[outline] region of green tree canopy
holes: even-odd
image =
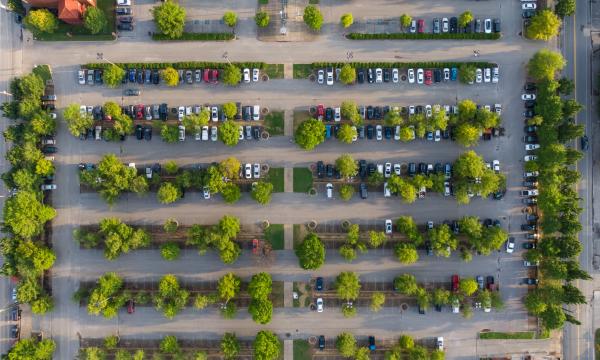
[[[547,41],[558,35],[559,30],[562,23],[556,14],[549,9],[543,9],[536,12],[534,16],[530,20],[530,25],[526,28],[525,35],[530,39]]]
[[[115,88],[121,85],[121,81],[125,75],[125,70],[118,66],[114,65],[111,65],[104,69],[103,76],[103,81],[108,87]],[[87,15],[93,9],[98,9],[95,7],[88,7],[85,14]],[[104,13],[100,10],[97,11],[104,16]],[[107,20],[104,18],[105,22]]]
[[[268,26],[270,21],[270,18],[267,12],[263,11],[260,11],[256,13],[255,18],[256,25],[263,28]]]
[[[227,146],[234,146],[238,144],[239,138],[239,132],[237,123],[232,120],[227,120],[219,126],[219,132],[218,132],[220,140]]]
[[[360,282],[359,277],[356,273],[352,272],[342,272],[337,276],[336,281],[336,289],[338,296],[342,299],[347,301],[354,300],[358,298],[361,286]]]
[[[165,204],[169,204],[175,202],[181,198],[181,190],[170,182],[165,182],[161,184],[159,189],[157,193],[157,198],[160,203]]]
[[[273,189],[273,184],[269,182],[259,181],[254,185],[250,196],[260,204],[265,205],[271,201],[271,197]]]
[[[319,8],[314,5],[308,5],[304,10],[303,19],[306,25],[311,29],[318,32],[321,28],[323,21],[323,16]]]
[[[405,13],[400,16],[400,23],[402,27],[402,28],[406,29],[411,26],[412,21],[412,17],[409,15]]]
[[[20,191],[15,195],[8,198],[5,203],[4,212],[4,225],[14,234],[19,237],[28,238],[39,235],[43,230],[44,224],[52,219],[56,216],[56,212],[52,207],[42,204],[34,192]]]
[[[55,342],[51,339],[46,339],[39,341],[33,338],[26,339],[21,339],[15,343],[8,353],[7,358],[9,360],[20,360],[24,359],[39,360],[51,360],[56,346]]]
[[[154,21],[157,28],[161,33],[172,39],[175,39],[181,37],[183,33],[185,22],[186,13],[184,8],[170,0],[167,0],[158,6],[155,6],[152,10]]]
[[[309,233],[304,239],[301,244],[297,247],[295,251],[298,258],[300,266],[304,269],[309,270],[315,270],[321,267],[325,260],[325,248],[319,237],[313,233]]]
[[[167,85],[168,86],[173,87],[178,86],[179,82],[179,76],[177,70],[172,67],[167,67],[161,71],[161,76],[163,80]]]
[[[565,60],[560,53],[546,49],[542,49],[537,52],[534,55],[530,60],[528,64],[528,74],[538,81],[553,79],[557,71],[561,71],[566,64]]]
[[[469,10],[467,10],[465,11],[459,15],[458,22],[458,26],[462,28],[466,27],[469,23],[473,21],[474,19],[472,12]]]
[[[336,341],[336,347],[340,354],[344,357],[353,357],[357,350],[357,343],[354,335],[348,332],[343,332],[337,336]]]
[[[78,136],[89,128],[91,128],[93,124],[93,119],[91,115],[87,113],[83,114],[80,111],[80,104],[70,104],[63,112],[63,117],[67,124],[70,133],[74,136]]]
[[[402,274],[394,279],[394,289],[402,294],[406,295],[411,296],[416,294],[419,288],[418,284],[417,284],[415,276],[410,274]]]
[[[240,350],[240,345],[235,333],[225,333],[221,341],[221,350],[226,360],[231,360],[235,359]]]
[[[231,86],[234,86],[239,84],[241,80],[242,74],[240,68],[234,65],[230,64],[227,64],[221,72],[221,76],[220,77],[224,84]]]
[[[89,30],[91,34],[96,34],[102,31],[108,24],[107,18],[102,9],[94,6],[88,6],[84,14],[84,27]]]
[[[353,23],[353,17],[352,13],[346,13],[341,16],[340,22],[343,27],[346,28],[350,27]]]
[[[35,33],[54,33],[58,28],[59,22],[55,15],[51,13],[48,9],[40,9],[36,10],[31,10],[24,19],[23,21],[26,27]]]
[[[562,18],[563,17],[570,16],[574,14],[576,9],[576,1],[574,0],[560,0],[556,3],[555,8],[555,13]]]
[[[278,359],[281,351],[281,347],[280,342],[278,338],[273,332],[266,330],[262,330],[257,333],[255,340],[253,344],[254,354],[254,358],[258,360],[274,360]]]
[[[238,18],[236,13],[232,11],[226,11],[223,16],[223,21],[227,26],[231,27],[235,27],[237,23]]]
[[[181,288],[176,277],[172,274],[164,275],[159,282],[158,291],[154,298],[155,306],[157,310],[162,310],[165,317],[171,319],[181,311],[186,306],[189,296],[189,292],[186,290]]]
[[[295,141],[302,149],[307,150],[312,150],[318,145],[325,141],[325,125],[320,121],[316,119],[311,118],[301,123],[296,131],[295,137]]]

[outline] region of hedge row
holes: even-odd
[[[500,33],[442,33],[438,34],[426,33],[348,33],[345,38],[352,40],[387,40],[385,39],[394,40],[445,40],[449,39],[458,40],[496,40],[500,39],[501,35]]]
[[[154,33],[152,36],[153,40],[160,41],[186,41],[190,40],[195,41],[224,41],[233,40],[235,37],[235,35],[231,33],[192,33],[184,32],[181,37],[175,39],[167,37],[166,35]]]
[[[319,69],[327,67],[341,68],[343,65],[348,64],[355,68],[450,68],[455,67],[457,68],[462,65],[467,64],[472,65],[478,68],[487,68],[496,67],[496,64],[487,62],[353,62],[349,63],[345,62],[315,62],[310,65],[315,69]]]
[[[172,67],[176,69],[202,69],[206,68],[219,69],[223,69],[229,63],[219,62],[209,62],[190,61],[186,62],[164,63],[116,63],[116,65],[125,69],[130,68],[159,69],[164,69],[168,67]],[[232,62],[232,64],[242,68],[256,68],[263,69],[266,67],[266,63],[262,62]],[[82,68],[91,69],[104,69],[111,65],[110,64],[104,63],[89,63],[82,66]]]

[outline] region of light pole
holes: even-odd
[[[353,59],[353,51],[347,51],[346,55],[347,61],[351,61],[349,60]]]
[[[229,59],[228,53],[229,52],[225,51],[222,56],[222,58],[223,58],[230,64],[228,65],[232,65]]]
[[[112,65],[117,66],[117,65],[107,59],[104,58],[103,53],[97,53],[97,59],[99,60],[103,60]]]

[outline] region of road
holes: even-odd
[[[415,274],[420,281],[439,280],[454,271],[467,276],[490,272],[499,278],[507,309],[489,314],[477,313],[468,321],[447,312],[420,316],[413,310],[400,315],[393,308],[374,315],[362,309],[355,319],[344,319],[336,310],[318,314],[291,308],[277,310],[269,327],[282,336],[314,334],[316,328],[331,337],[345,328],[354,328],[356,333],[390,337],[406,331],[420,338],[442,335],[446,338],[449,359],[470,359],[477,355],[504,354],[507,350],[502,344],[476,341],[476,333],[482,330],[516,331],[528,329],[527,319],[521,301],[526,289],[517,283],[525,274],[521,261],[523,236],[518,229],[523,217],[517,191],[521,186],[523,149],[520,93],[525,76],[524,65],[532,54],[546,44],[520,39],[520,2],[478,2],[476,12],[494,14],[502,19],[504,34],[500,41],[380,41],[356,42],[343,40],[337,31],[310,42],[290,43],[264,43],[242,33],[240,40],[227,43],[151,43],[145,35],[137,33],[134,37],[106,43],[52,43],[26,42],[23,68],[28,70],[35,64],[49,63],[52,67],[60,109],[73,102],[94,105],[110,100],[121,102],[121,90],[77,86],[75,70],[79,64],[97,61],[97,52],[111,61],[176,61],[195,60],[222,61],[225,51],[231,61],[264,61],[272,63],[306,63],[329,60],[343,61],[351,51],[354,61],[475,60],[498,62],[502,79],[498,85],[469,86],[450,84],[427,87],[393,86],[320,87],[306,80],[273,80],[250,87],[228,88],[220,87],[142,88],[141,102],[185,105],[242,101],[287,111],[320,103],[333,105],[350,98],[362,104],[453,104],[457,99],[470,98],[484,104],[501,103],[507,136],[482,143],[475,148],[486,160],[499,159],[507,176],[508,193],[503,201],[476,199],[468,206],[458,206],[453,200],[432,195],[409,206],[374,193],[365,201],[354,199],[348,203],[300,194],[276,193],[270,206],[259,206],[246,195],[236,206],[225,205],[218,197],[207,202],[192,193],[173,205],[159,205],[152,195],[140,198],[134,195],[124,195],[111,209],[94,194],[79,194],[76,163],[96,162],[103,153],[114,152],[124,160],[141,164],[174,160],[183,165],[216,161],[234,155],[242,161],[268,163],[272,166],[305,166],[318,160],[332,161],[343,151],[356,157],[381,162],[444,162],[453,160],[464,150],[447,140],[436,144],[420,141],[407,144],[367,141],[348,146],[330,140],[312,152],[301,151],[284,136],[261,142],[247,142],[231,149],[219,144],[198,144],[190,139],[182,144],[164,144],[156,135],[151,143],[128,140],[123,144],[79,140],[69,135],[63,122],[59,122],[57,140],[60,151],[56,157],[58,189],[53,193],[53,204],[59,214],[53,222],[53,246],[58,259],[52,271],[55,311],[39,320],[41,328],[57,342],[56,359],[73,359],[79,347],[77,336],[103,337],[114,332],[129,338],[142,337],[155,338],[171,332],[186,337],[218,337],[223,331],[235,329],[242,335],[250,335],[261,329],[243,311],[236,320],[222,321],[214,312],[201,313],[188,309],[173,321],[167,321],[153,309],[139,309],[134,316],[121,315],[116,320],[93,319],[70,300],[81,279],[93,279],[107,271],[117,271],[128,280],[155,279],[168,272],[184,278],[212,279],[229,270],[247,274],[263,270],[253,265],[244,254],[234,266],[223,266],[213,253],[200,257],[192,251],[185,251],[181,260],[173,263],[162,262],[157,251],[138,250],[108,263],[98,251],[82,250],[72,241],[72,230],[80,224],[90,224],[108,216],[118,216],[128,222],[161,224],[168,217],[175,217],[183,223],[212,223],[225,214],[237,215],[243,223],[256,223],[268,218],[271,223],[302,223],[314,219],[321,221],[377,221],[409,214],[419,222],[473,215],[500,219],[503,226],[516,236],[518,249],[515,254],[496,253],[465,263],[456,258],[442,259],[424,257],[416,265],[400,265],[389,252],[376,251],[360,256],[354,264],[346,264],[335,254],[328,255],[328,262],[319,273],[330,279],[343,270],[357,270],[365,279],[390,280],[396,274],[407,271]],[[303,279],[311,275],[297,267],[293,252],[277,251],[277,262],[268,269],[279,280]],[[548,341],[519,344],[531,352],[549,351]],[[444,8],[459,13],[472,2],[458,1]],[[481,57],[471,56],[476,48]],[[327,9],[334,18],[337,10]],[[422,7],[414,13],[426,13]]]
[[[563,353],[566,359],[576,359],[593,360],[595,355],[594,346],[593,312],[599,310],[591,307],[593,291],[598,276],[592,268],[592,258],[594,254],[594,241],[592,201],[593,182],[592,177],[593,150],[597,146],[593,127],[592,92],[591,80],[593,75],[591,65],[591,9],[593,2],[579,2],[575,15],[565,19],[561,44],[561,50],[568,63],[562,73],[567,77],[575,80],[576,84],[574,94],[574,98],[585,107],[577,116],[577,123],[584,125],[587,133],[591,139],[589,150],[583,160],[579,162],[577,168],[581,175],[582,180],[579,185],[578,189],[582,202],[583,211],[580,218],[583,229],[579,236],[583,246],[583,250],[580,256],[580,266],[595,278],[591,281],[577,281],[576,285],[580,288],[589,304],[570,307],[575,317],[582,323],[578,326],[567,323],[564,329],[564,343]]]

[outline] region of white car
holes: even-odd
[[[539,172],[537,171],[533,171],[531,172],[525,172],[523,175],[524,178],[531,177],[535,177],[539,176]]]
[[[526,144],[525,146],[525,150],[528,151],[536,150],[540,148],[540,145],[538,144]]]
[[[204,199],[210,199],[210,190],[208,186],[204,186],[203,189],[203,195]]]
[[[435,142],[439,142],[441,139],[441,132],[438,128],[436,131],[435,129],[434,136],[434,140]]]
[[[385,230],[386,234],[391,234],[392,232],[392,220],[390,219],[386,219],[385,222]]]
[[[208,141],[208,134],[209,130],[208,126],[203,126],[202,129],[202,138],[201,136],[202,141]]]
[[[497,173],[501,172],[500,171],[500,164],[499,160],[493,160],[492,164],[493,170]]]
[[[394,140],[399,141],[400,139],[400,133],[401,129],[400,125],[398,125],[395,127],[394,136]]]
[[[17,302],[17,288],[15,287],[14,286],[11,290],[11,301],[13,302]]]
[[[444,196],[450,196],[451,194],[450,188],[450,184],[449,181],[445,181],[444,184]]]
[[[247,179],[251,179],[252,177],[252,165],[248,163],[249,164],[245,164],[245,178]]]
[[[351,129],[352,127],[353,134],[352,141],[354,142],[358,140],[358,132],[356,126],[352,126]]]
[[[80,85],[85,85],[86,83],[85,74],[84,70],[78,70],[78,81]]]
[[[196,141],[200,141],[201,139],[201,129],[200,127],[196,127],[195,138]]]
[[[399,163],[395,163],[393,166],[394,169],[394,173],[399,176],[401,175],[401,165]]]
[[[211,109],[211,119],[213,122],[217,122],[218,120],[218,107],[214,106]]]
[[[399,81],[399,72],[397,68],[393,68],[392,71],[392,82],[394,83],[398,83]]]
[[[43,191],[56,190],[57,187],[56,184],[42,184],[41,186],[41,190]]]
[[[450,79],[450,69],[448,68],[444,68],[443,71],[444,81],[449,81]]]
[[[513,253],[515,248],[515,245],[514,238],[510,237],[507,241],[506,244],[506,252],[509,253]]]
[[[424,72],[422,68],[418,68],[420,69],[417,69],[417,83],[419,84],[423,84],[424,82]]]
[[[537,160],[537,156],[535,155],[525,155],[524,157],[524,161],[526,162],[530,161],[534,161]]]
[[[324,69],[323,71],[322,69],[318,71],[318,73],[317,80],[318,84],[323,84],[324,82]]]
[[[254,68],[252,72],[252,81],[254,82],[258,82],[259,80],[259,76],[260,72],[258,68]]]
[[[389,178],[391,176],[392,170],[392,164],[388,162],[386,162],[384,168],[385,168],[384,172],[384,176],[385,178]]]
[[[535,10],[537,8],[537,4],[534,2],[527,2],[522,4],[522,10]]]
[[[484,82],[486,83],[490,83],[491,81],[491,69],[489,68],[485,68],[484,71]]]
[[[498,83],[499,79],[499,69],[498,67],[494,67],[493,69],[492,67],[492,83]]]
[[[250,75],[250,69],[246,68],[243,71],[243,80],[245,83],[249,83],[251,82]]]
[[[375,71],[376,76],[375,81],[377,83],[382,83],[383,81],[382,73],[382,69],[380,68],[376,68]]]
[[[442,337],[437,337],[436,345],[438,350],[444,350],[444,338]]]
[[[336,107],[334,110],[334,120],[335,122],[339,122],[341,119],[341,111],[340,107]]]
[[[327,85],[329,86],[333,85],[334,81],[333,76],[333,68],[329,68],[327,71]]]
[[[178,128],[178,138],[180,142],[185,141],[185,127],[183,125],[179,125]]]
[[[240,125],[238,129],[239,129],[239,135],[238,140],[244,140],[244,127]]]
[[[117,0],[116,2],[118,6],[129,6],[131,5],[131,1],[129,0]]]
[[[494,111],[498,114],[496,115],[500,116],[502,112],[502,108],[501,104],[494,104]]]
[[[408,109],[409,111],[409,115],[414,115],[415,113],[415,106],[413,105],[409,105]]]
[[[408,68],[408,81],[410,84],[414,84],[415,82],[415,74],[414,69],[410,68],[409,70]]]
[[[428,230],[432,230],[434,226],[434,225],[433,221],[427,221],[427,228]]]
[[[181,121],[182,121],[185,115],[185,107],[181,106],[178,109],[178,120]]]
[[[322,298],[317,298],[316,302],[317,308],[317,313],[318,311],[320,313],[324,311],[323,300]]]
[[[151,167],[147,167],[145,168],[146,178],[151,179],[152,179],[153,173],[153,171]]]
[[[484,20],[484,32],[489,34],[490,33],[492,32],[492,22],[490,18]]]
[[[51,113],[49,113],[49,114],[52,120],[53,119],[57,119],[57,114],[53,112]]]
[[[84,116],[87,114],[87,107],[85,105],[81,105],[80,108],[80,113],[83,117]]]
[[[259,121],[260,119],[260,106],[258,105],[254,105],[252,111],[252,117],[254,121]]]
[[[427,104],[425,107],[426,117],[431,117],[432,115],[432,109],[431,105]]]
[[[536,99],[536,95],[534,94],[522,94],[521,99],[524,101],[530,100],[534,100]]]
[[[379,142],[380,141],[383,139],[382,132],[382,127],[381,125],[377,125],[376,128],[376,138]]]
[[[483,76],[482,75],[483,72],[482,71],[480,68],[477,68],[476,71],[476,83],[482,83]]]
[[[457,299],[456,299],[452,302],[451,307],[452,305],[452,313],[458,314],[460,311],[460,301]]]
[[[259,179],[260,177],[260,165],[259,163],[255,163],[253,166],[253,175],[255,179]]]
[[[449,31],[449,22],[448,18],[444,18],[446,17],[442,18],[442,32],[444,33],[448,33]]]
[[[211,141],[217,141],[218,139],[218,128],[216,126],[212,126],[211,129]]]

